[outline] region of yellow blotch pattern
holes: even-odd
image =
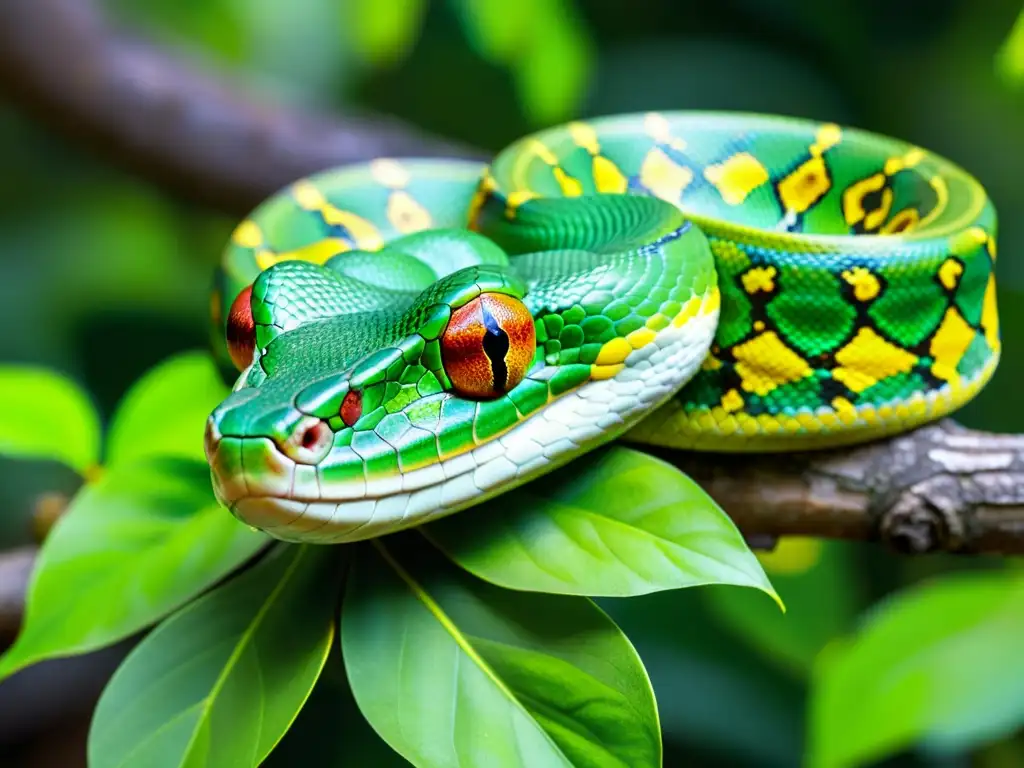
[[[938,275],[941,283],[947,290],[951,290],[955,289],[964,270],[963,266],[958,260],[951,258],[947,258],[940,267],[938,271]]]
[[[406,186],[411,178],[407,169],[399,162],[393,159],[381,158],[370,162],[370,171],[373,178],[377,183],[390,188],[400,188]]]
[[[949,196],[948,187],[944,179],[940,176],[934,176],[928,179],[929,183],[932,187],[937,197],[937,201],[935,205],[921,220],[918,226],[922,227],[927,225],[940,216],[945,210],[948,204]]]
[[[602,193],[620,194],[626,192],[628,187],[628,179],[612,161],[606,157],[598,155],[593,158],[593,174],[597,190]]]
[[[594,365],[615,365],[624,362],[629,354],[633,351],[633,347],[625,338],[617,337],[605,343],[599,352]]]
[[[526,188],[514,189],[507,195],[506,206],[506,213],[509,218],[514,218],[516,209],[528,200],[538,197],[536,193]]]
[[[959,381],[959,377],[956,368],[977,332],[966,323],[966,322],[954,308],[949,307],[938,330],[933,337],[930,346],[930,354],[935,360],[932,366],[932,373],[938,378],[951,382]]]
[[[802,164],[795,170],[776,185],[780,199],[786,210],[797,213],[804,213],[816,203],[827,193],[831,186],[831,182],[823,159],[819,156],[814,156]]]
[[[254,222],[250,220],[244,220],[237,226],[232,235],[232,239],[237,245],[247,248],[255,248],[259,246],[263,243],[263,235],[259,226]]]
[[[568,130],[574,142],[588,152],[592,157],[592,172],[595,185],[598,192],[603,193],[620,194],[626,192],[628,185],[628,180],[618,167],[608,158],[601,155],[601,149],[596,131],[590,125],[580,122],[573,122],[568,125]]]
[[[556,166],[552,170],[553,174],[560,186],[563,193],[566,197],[574,197],[582,195],[583,191],[582,184],[576,179],[567,174],[561,167]]]
[[[819,156],[829,149],[837,145],[842,140],[842,131],[839,125],[832,123],[828,123],[821,126],[817,132],[815,141],[810,147],[810,153],[814,156]]]
[[[844,217],[848,225],[852,226],[864,220],[868,213],[864,208],[863,201],[868,194],[881,190],[887,181],[884,174],[878,173],[853,183],[844,190],[842,196]]]
[[[984,295],[981,322],[985,334],[986,340],[993,351],[998,352],[1000,348],[999,323],[997,308],[997,302],[996,283],[994,275],[990,275]]]
[[[640,180],[642,184],[653,192],[656,196],[669,202],[676,203],[680,201],[684,190],[692,182],[693,173],[690,169],[676,163],[658,147],[654,147],[647,153],[640,169]]]
[[[258,249],[256,253],[256,262],[260,270],[264,270],[275,264],[285,261],[301,261],[318,264],[323,264],[332,257],[350,249],[350,245],[340,238],[326,238],[310,243],[305,246],[289,251],[277,252],[267,249]]]
[[[740,376],[743,390],[764,396],[780,385],[799,380],[812,372],[806,361],[786,346],[774,331],[768,331],[748,341],[733,347],[733,355],[736,360],[735,369]]]
[[[596,131],[588,124],[581,122],[570,122],[567,127],[568,132],[575,143],[593,155],[600,153],[600,147]]]
[[[686,142],[681,138],[672,135],[669,122],[664,116],[658,113],[652,112],[646,114],[644,118],[644,127],[649,136],[657,142],[663,144],[667,145],[678,151],[683,151],[686,147]]]
[[[893,215],[889,221],[882,225],[880,229],[881,234],[905,233],[910,231],[917,226],[920,219],[921,218],[916,208],[906,208]]]
[[[402,233],[410,233],[420,231],[429,228],[432,224],[432,218],[429,212],[409,194],[401,189],[391,193],[388,198],[387,209],[387,216],[389,221],[396,230]]]
[[[305,179],[292,185],[292,194],[298,205],[306,210],[319,212],[327,224],[341,226],[351,234],[354,246],[369,250],[376,250],[383,246],[383,239],[374,225],[365,219],[351,212],[340,209],[330,203],[316,186]]]
[[[741,152],[730,157],[720,164],[711,164],[704,169],[704,177],[717,188],[723,199],[728,205],[740,205],[750,193],[769,179],[768,171],[754,156],[746,152]]]
[[[832,376],[856,393],[860,393],[885,378],[896,374],[909,372],[917,360],[916,356],[909,352],[888,342],[870,328],[862,327],[851,342],[836,353],[835,358],[840,365],[832,370]]]
[[[741,410],[744,405],[744,401],[742,397],[736,389],[729,389],[721,399],[721,404],[724,410],[730,413]]]
[[[624,364],[629,354],[653,342],[657,337],[657,332],[671,325],[681,327],[688,321],[699,314],[707,315],[720,309],[720,293],[717,286],[703,296],[692,296],[683,306],[674,318],[670,319],[656,312],[643,326],[625,336],[612,339],[603,345],[591,367],[591,379],[604,379],[612,377],[624,368]]]
[[[762,291],[769,293],[774,291],[774,280],[777,275],[777,270],[773,265],[753,267],[741,275],[741,281],[745,291],[749,294],[753,294]]]
[[[918,148],[912,148],[908,152],[901,156],[896,156],[888,158],[884,164],[883,171],[886,175],[891,176],[903,170],[915,167],[924,157],[924,151]]]
[[[543,162],[550,166],[558,165],[558,159],[554,152],[546,145],[542,142],[536,139],[531,139],[527,147],[528,152],[524,153],[524,157],[528,157],[531,153],[535,156],[540,158]]]
[[[858,301],[865,302],[876,298],[881,289],[880,280],[863,266],[857,266],[851,269],[843,271],[841,275],[844,280],[853,287],[855,297]]]

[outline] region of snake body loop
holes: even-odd
[[[486,165],[450,160],[379,160],[302,179],[265,202],[236,228],[222,262],[213,299],[215,347],[224,363],[243,369],[232,394],[211,414],[206,447],[217,495],[241,520],[288,541],[350,542],[415,525],[473,505],[530,480],[614,438],[672,448],[729,452],[801,450],[850,444],[903,431],[947,414],[973,397],[994,373],[1000,349],[994,278],[996,214],[981,185],[955,165],[908,143],[834,125],[761,115],[679,112],[612,117],[551,128],[516,141]]]

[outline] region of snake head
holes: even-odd
[[[217,497],[243,521],[284,539],[346,541],[378,534],[480,495],[482,489],[472,473],[485,463],[479,448],[518,423],[522,415],[508,395],[517,392],[531,367],[544,364],[537,347],[534,317],[524,301],[527,285],[499,265],[476,265],[444,276],[416,295],[378,295],[379,307],[310,318],[331,302],[320,301],[305,311],[294,294],[295,286],[335,287],[342,300],[353,294],[344,277],[316,265],[293,263],[270,268],[253,287],[253,316],[270,322],[263,339],[265,345],[230,396],[213,413],[207,423],[206,449]],[[298,314],[302,320],[285,332],[279,329]],[[541,382],[534,388],[547,401],[547,387]]]
[[[257,353],[230,396],[210,415],[206,444],[216,495],[239,519],[280,539],[323,543],[355,541],[418,525],[473,505],[530,480],[619,435],[677,390],[696,371],[710,344],[718,312],[713,262],[705,239],[694,229],[677,226],[634,256],[571,250],[518,254],[514,271],[503,256],[431,277],[420,290],[395,289],[389,280],[373,280],[373,262],[350,251],[322,266],[295,261],[279,263],[262,272],[250,291]],[[687,254],[686,269],[646,271],[650,253],[660,248],[681,248]],[[376,263],[411,268],[381,252]]]

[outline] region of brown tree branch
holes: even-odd
[[[382,156],[438,156],[487,157],[484,153],[441,140],[386,117],[329,116],[266,103],[226,76],[215,76],[208,61],[202,68],[177,55],[118,36],[89,0],[0,0],[0,92],[25,111],[74,142],[92,150],[108,163],[129,169],[185,198],[241,217],[274,191],[304,175],[336,165]]]
[[[659,454],[675,463],[707,490],[748,536],[805,536],[882,542],[896,551],[917,554],[935,552],[1009,554],[1024,554],[1024,435],[1000,435],[967,429],[948,419],[901,436],[852,449],[776,456],[725,456],[710,454]]]

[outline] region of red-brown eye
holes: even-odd
[[[344,423],[350,427],[354,425],[362,415],[362,395],[360,391],[350,390],[345,396],[340,407],[339,415]]]
[[[231,306],[228,317],[226,332],[226,339],[229,353],[234,364],[241,371],[248,367],[252,362],[255,343],[255,330],[254,321],[251,309],[251,301],[252,285],[246,288],[236,297]]]
[[[511,390],[523,379],[535,353],[536,343],[534,321],[529,311],[521,301],[505,294],[485,293],[453,312],[441,341],[442,358],[445,371],[458,394],[468,397],[487,399],[497,397]]]

